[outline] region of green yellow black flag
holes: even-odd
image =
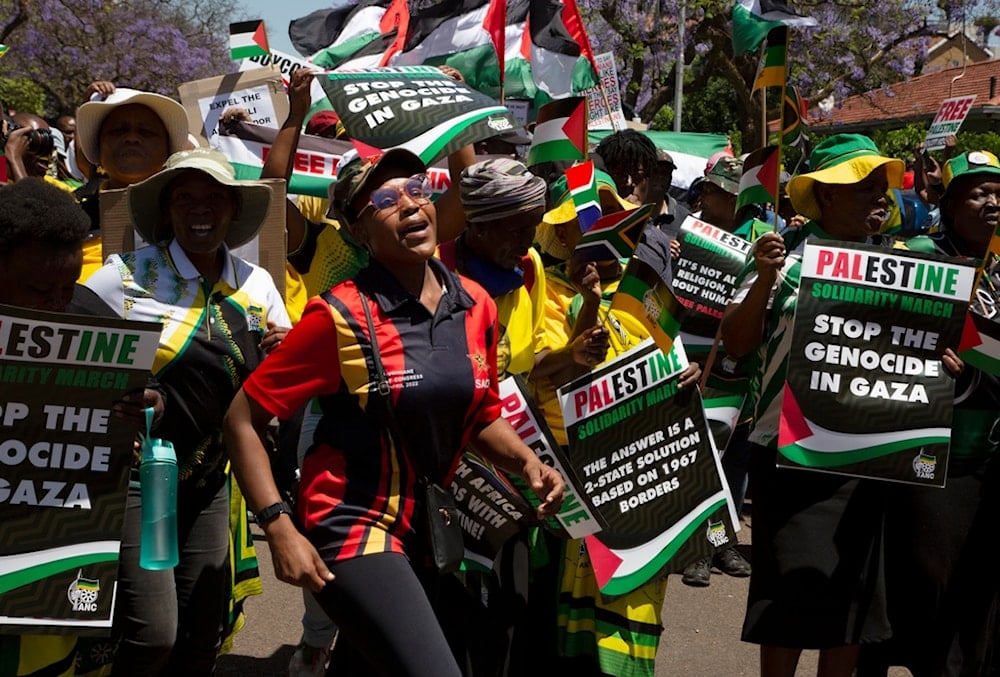
[[[637,257],[633,257],[628,264],[611,303],[611,309],[625,312],[640,321],[660,349],[665,353],[669,353],[673,343],[679,332],[681,318],[684,308],[655,269]]]

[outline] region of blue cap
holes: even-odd
[[[152,461],[160,461],[172,463],[176,463],[176,453],[171,441],[158,438],[147,438],[143,442],[141,453],[141,462]]]

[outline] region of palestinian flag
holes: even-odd
[[[587,232],[602,215],[596,180],[596,175],[593,161],[588,161],[587,161],[566,169],[567,186],[576,207],[578,221],[581,231]]]
[[[773,86],[784,87],[786,83],[786,66],[788,31],[787,27],[781,26],[772,30],[768,35],[766,48],[753,87],[753,91],[763,88]]]
[[[434,0],[420,5],[420,12],[393,11],[401,6],[388,0],[363,0],[350,6],[350,11],[324,10],[292,22],[289,33],[297,49],[321,67],[331,69],[410,65],[448,65],[462,72],[468,86],[498,98],[502,80],[506,97],[536,100],[536,106],[581,92],[598,84],[591,50],[574,0],[515,0],[506,2],[505,23],[499,22],[503,0]],[[503,79],[498,50],[503,29]]]
[[[783,100],[782,125],[782,146],[797,147],[805,141],[805,124],[804,120],[807,104],[799,95],[797,88],[789,85],[785,89]]]
[[[672,186],[685,189],[698,177],[703,177],[707,159],[716,153],[727,148],[729,141],[726,135],[722,134],[645,130],[641,132],[652,141],[656,147],[669,152],[676,165],[672,175]],[[590,130],[588,136],[590,143],[596,145],[603,139],[612,134],[613,130]]]
[[[637,257],[633,257],[629,262],[616,292],[612,298],[611,309],[617,309],[630,315],[640,321],[663,353],[669,353],[679,332],[683,307],[654,268]]]
[[[238,61],[250,57],[268,55],[269,49],[265,28],[263,20],[230,23],[230,40],[231,60]]]
[[[801,15],[790,9],[788,5],[780,0],[737,0],[732,12],[732,35],[734,54],[739,55],[756,50],[774,28],[781,26],[795,26],[800,27],[817,26],[818,22],[813,18]]]
[[[629,211],[623,211],[601,217],[584,233],[574,252],[574,257],[584,260],[607,260],[611,258],[632,258],[639,239],[652,212],[653,205],[648,204]]]
[[[531,145],[528,152],[526,165],[530,166],[546,162],[570,160],[586,160],[588,148],[587,123],[588,118],[586,97],[576,96],[551,102],[543,106],[539,111]]]
[[[995,375],[1000,374],[1000,318],[995,311],[1000,301],[1000,232],[996,232],[992,237],[982,264],[977,271],[976,287],[969,307],[963,332],[959,356],[968,364],[987,373]]]
[[[745,205],[755,204],[777,204],[776,193],[779,181],[779,150],[777,146],[770,145],[753,151],[746,157],[740,183],[736,206],[737,211]]]

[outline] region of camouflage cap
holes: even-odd
[[[739,185],[743,170],[743,160],[739,158],[728,156],[723,156],[717,160],[712,168],[704,178],[704,181],[713,184],[727,192],[735,195],[739,193]]]

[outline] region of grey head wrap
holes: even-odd
[[[507,158],[492,158],[472,165],[463,170],[460,185],[460,195],[467,223],[472,223],[499,220],[535,209],[545,207],[547,186],[545,180],[531,173],[523,163]]]

